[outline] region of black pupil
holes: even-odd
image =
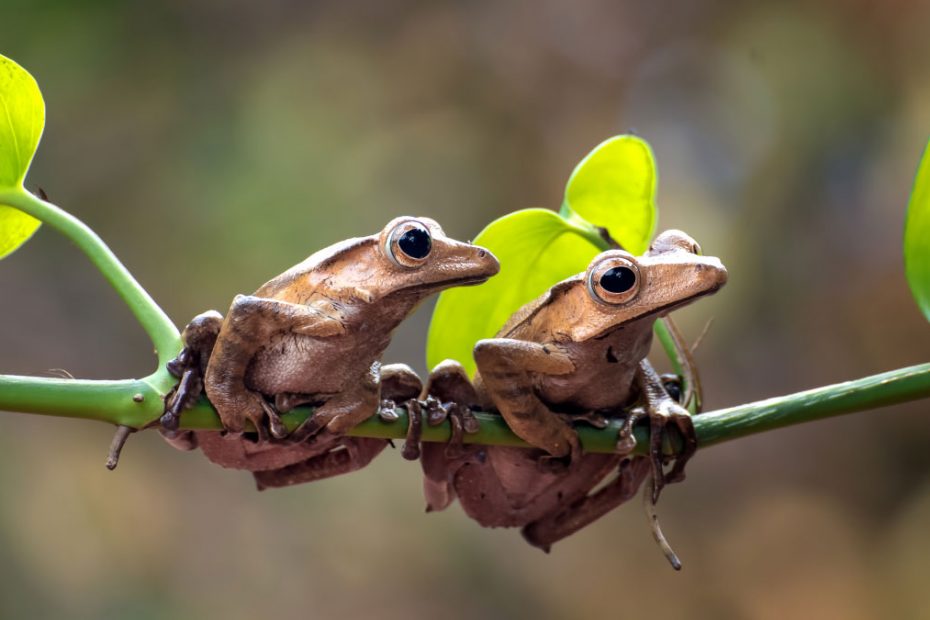
[[[635,273],[629,267],[614,267],[605,272],[600,279],[601,286],[608,292],[613,293],[622,293],[628,291],[634,286],[636,279]]]
[[[421,228],[413,228],[402,234],[398,241],[398,245],[403,252],[414,259],[421,259],[426,257],[431,251],[431,238],[428,232]]]

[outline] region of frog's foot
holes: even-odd
[[[409,366],[402,364],[392,364],[381,367],[381,394],[382,398],[378,413],[379,417],[386,422],[396,422],[400,417],[397,409],[406,401],[417,398],[422,389],[422,382]]]
[[[633,433],[633,429],[636,423],[647,416],[644,408],[640,407],[636,407],[628,412],[626,417],[618,433],[618,439],[616,445],[616,452],[625,455],[631,453],[636,445],[636,439]]]
[[[374,361],[369,371],[361,381],[325,401],[314,411],[313,415],[303,422],[290,436],[292,441],[299,442],[311,438],[325,429],[336,436],[343,436],[356,426],[379,412],[381,402],[380,363]]]
[[[451,428],[451,435],[444,451],[446,457],[452,459],[462,456],[466,450],[464,444],[465,434],[476,434],[480,429],[479,423],[471,408],[455,402],[447,402],[443,403],[431,396],[424,401],[427,409],[427,425],[432,426],[437,426],[448,420]]]
[[[561,456],[557,456],[549,454],[544,454],[537,459],[537,467],[541,472],[560,475],[566,474],[575,469],[580,461],[583,453],[579,437],[574,430],[566,425],[567,432],[563,439],[569,444],[570,448],[568,454]]]
[[[268,421],[268,426],[271,436],[276,439],[284,439],[288,433],[286,428],[280,416],[281,415],[277,408],[262,397],[260,400],[263,411]]]
[[[650,439],[649,456],[652,463],[652,474],[653,478],[652,493],[652,502],[656,503],[663,487],[668,483],[678,482],[684,479],[684,469],[687,462],[696,451],[697,447],[696,435],[691,416],[688,411],[670,399],[662,399],[653,407],[647,407],[650,421]],[[683,440],[683,448],[674,458],[674,465],[668,473],[664,473],[664,458],[662,448],[663,439],[670,425],[676,427]]]
[[[196,403],[203,391],[203,382],[198,367],[189,367],[182,371],[178,385],[167,395],[165,402],[165,410],[159,421],[167,439],[173,439],[176,435],[180,422],[181,412]],[[179,368],[181,364],[180,360],[185,357],[186,348],[173,362],[177,362],[175,370]],[[169,367],[169,372],[175,373]]]
[[[177,430],[179,426],[181,413],[195,404],[203,392],[206,367],[213,349],[222,324],[222,315],[212,310],[198,315],[185,328],[181,336],[185,346],[180,353],[166,364],[168,372],[179,379],[179,383],[167,396],[165,410],[160,419],[163,435],[170,441],[178,437]]]
[[[400,417],[397,410],[398,406],[396,402],[392,399],[383,399],[379,407],[378,414],[379,417],[382,421],[390,423],[396,422]]]
[[[416,399],[411,399],[406,404],[408,420],[408,427],[404,445],[401,454],[404,459],[411,460],[415,460],[419,459],[421,452],[420,443],[422,432],[422,411],[429,406],[424,401],[420,401]]]
[[[215,395],[214,405],[219,415],[224,428],[227,432],[239,434],[253,432],[257,432],[257,443],[264,443],[276,438],[285,437],[286,431],[279,413],[271,403],[267,402],[262,394],[248,389],[242,389],[231,398],[219,400],[220,395]]]

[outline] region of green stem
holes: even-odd
[[[158,419],[164,410],[163,397],[176,381],[168,372],[154,374],[144,379],[131,379],[110,381],[48,378],[0,375],[0,410],[94,420],[141,428]]]
[[[930,396],[930,364],[921,364],[859,379],[813,389],[782,397],[778,397],[708,413],[695,417],[695,423],[701,446],[707,446],[738,438],[747,435],[825,418],[921,399]]]
[[[181,348],[179,332],[171,320],[140,285],[95,232],[77,218],[50,203],[40,199],[23,189],[2,189],[0,193],[0,203],[20,210],[36,218],[62,233],[80,248],[119,294],[150,338],[156,350],[160,366],[164,366]]]
[[[930,364],[922,364],[859,379],[699,415],[694,420],[699,446],[705,447],[744,436],[834,416],[930,397]],[[491,445],[526,446],[524,442],[513,434],[498,414],[478,413],[480,432],[466,437],[466,442]],[[401,412],[400,419],[387,423],[375,415],[353,429],[350,434],[355,436],[398,439],[404,437],[407,426],[406,412]],[[606,430],[580,427],[579,432],[585,450],[591,452],[614,452],[620,421],[615,419]],[[182,415],[183,428],[220,430],[221,426],[215,413],[208,403],[202,402]],[[423,440],[428,441],[447,441],[452,433],[448,423],[433,427],[423,424]],[[300,408],[283,417],[289,428],[294,428],[313,413],[310,408]],[[646,428],[636,428],[637,452],[645,449],[647,433]],[[6,406],[0,397],[0,408]]]
[[[699,415],[694,419],[699,445],[705,447],[748,435],[834,416],[930,397],[930,364],[922,364],[859,379]],[[162,411],[162,397],[175,380],[165,372],[161,371],[141,380],[97,381],[0,376],[0,410],[82,418],[142,428],[156,420]],[[525,446],[509,429],[499,415],[479,412],[480,432],[466,437],[466,442],[492,445]],[[375,415],[352,430],[350,435],[380,438],[404,438],[407,426],[406,413],[402,409],[398,420],[389,423]],[[614,419],[608,428],[601,430],[585,427],[579,429],[583,447],[590,452],[613,452],[620,421]],[[220,430],[221,424],[213,408],[204,400],[182,416],[182,427],[187,429]],[[451,434],[449,423],[433,427],[423,423],[423,440],[428,441],[447,441]],[[312,408],[300,408],[283,417],[291,430],[312,415]],[[637,428],[638,451],[646,445],[646,428]]]

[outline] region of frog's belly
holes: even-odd
[[[367,352],[359,349],[356,343],[342,342],[342,346],[338,343],[308,337],[290,336],[263,348],[255,356],[246,374],[246,384],[249,388],[267,395],[287,393],[330,395],[341,392],[361,378],[368,370],[373,360],[380,356],[380,351]]]
[[[560,405],[572,410],[585,411],[620,408],[626,405],[630,399],[633,380],[633,374],[629,372],[612,372],[608,369],[601,372],[583,374],[579,373],[563,376],[538,376],[534,388],[541,399],[546,403],[558,409]]]

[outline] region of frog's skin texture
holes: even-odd
[[[493,339],[479,341],[474,350],[478,369],[473,385],[459,364],[448,360],[433,370],[423,394],[440,401],[499,411],[513,431],[536,449],[475,446],[458,448],[450,454],[448,445],[426,444],[421,448],[427,510],[442,510],[458,497],[466,513],[484,526],[523,527],[524,537],[532,544],[547,550],[552,543],[580,529],[628,499],[651,472],[654,482],[653,503],[664,483],[683,479],[684,463],[696,447],[690,415],[670,397],[647,359],[655,319],[716,290],[726,282],[727,272],[718,259],[699,255],[699,246],[683,232],[672,230],[660,234],[645,255],[639,258],[617,249],[597,255],[586,272],[561,282],[517,312]],[[572,422],[579,419],[601,426],[598,416],[618,417],[637,402],[621,430],[617,454],[583,454]],[[686,449],[669,473],[664,472],[660,444],[667,424],[674,424],[686,438]],[[652,425],[650,457],[627,457],[634,444],[632,424],[647,415]],[[593,494],[592,489],[619,467],[618,476]]]
[[[391,221],[379,234],[347,240],[320,251],[263,285],[252,296],[237,295],[225,318],[214,310],[197,316],[184,331],[185,348],[168,369],[181,378],[177,392],[169,397],[163,422],[173,445],[183,449],[199,445],[208,457],[222,465],[275,473],[258,476],[259,487],[281,486],[350,471],[366,464],[386,445],[383,440],[346,439],[345,432],[376,412],[384,396],[401,398],[419,388],[419,379],[408,369],[380,366],[380,359],[396,326],[427,296],[453,286],[480,283],[499,272],[499,263],[487,249],[450,239],[432,219],[403,217]],[[201,384],[226,429],[225,437],[174,432],[180,412],[199,396]],[[314,415],[285,440],[287,433],[278,416],[303,403],[317,406]],[[390,374],[392,394],[382,394],[382,373]],[[242,433],[257,430],[257,442]],[[264,445],[271,435],[274,445]]]

